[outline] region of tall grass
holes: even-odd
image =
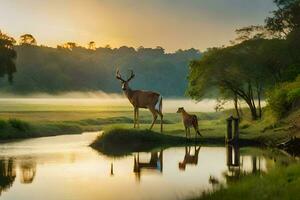
[[[242,179],[242,180],[229,186],[226,188],[222,186],[220,190],[210,193],[211,192],[203,193],[201,197],[194,199],[205,200],[211,199],[218,200],[241,200],[239,199],[248,200],[252,200],[256,199],[265,200],[286,200],[284,199],[296,200],[300,199],[300,192],[299,188],[300,182],[300,167],[299,163],[286,167],[277,167],[273,169],[267,174],[265,176],[255,175],[251,175]]]

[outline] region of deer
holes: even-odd
[[[151,91],[137,90],[133,90],[129,87],[129,83],[135,76],[135,75],[131,69],[130,71],[131,73],[129,78],[127,80],[123,79],[118,69],[116,72],[116,79],[120,80],[121,82],[121,87],[125,95],[134,108],[134,128],[139,128],[139,108],[142,108],[149,109],[153,116],[153,120],[151,125],[150,128],[151,131],[157,119],[158,115],[160,116],[160,131],[163,132],[163,123],[162,102],[162,97],[159,93]]]
[[[183,123],[185,128],[186,138],[187,138],[189,134],[190,137],[190,127],[194,127],[196,133],[196,137],[198,133],[199,136],[203,136],[200,133],[198,125],[198,120],[196,115],[192,115],[186,112],[184,108],[183,107],[179,107],[181,108],[178,108],[177,113],[181,113],[182,115]]]

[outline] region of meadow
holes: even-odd
[[[105,131],[122,128],[128,131],[133,128],[133,112],[128,100],[120,98],[111,100],[105,99],[100,101],[95,99],[66,99],[62,100],[58,99],[26,99],[21,101],[14,99],[2,99],[0,102],[0,108],[1,112],[0,119],[1,139],[9,139],[48,136],[67,134],[76,134],[88,131]],[[199,120],[200,131],[203,135],[203,141],[207,141],[207,143],[218,143],[223,144],[226,130],[226,118],[235,112],[229,107],[225,111],[217,112],[213,111],[213,102],[205,101],[198,104],[192,103],[186,100],[165,100],[164,125],[164,134],[176,136],[185,136],[185,132],[182,123],[181,115],[176,113],[176,106],[186,106],[188,111],[197,115]],[[243,140],[254,141],[258,143],[263,143],[271,146],[286,140],[289,135],[287,133],[291,121],[299,115],[298,111],[285,121],[277,122],[270,115],[266,114],[264,118],[255,122],[251,121],[250,116],[246,109],[244,111],[244,118],[240,126],[241,133],[240,138]],[[140,114],[140,130],[148,129],[152,121],[152,116],[148,110],[141,109]],[[153,129],[154,132],[159,132],[159,119]],[[192,130],[192,136],[194,136],[194,131]]]

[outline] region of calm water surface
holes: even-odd
[[[0,144],[0,198],[10,200],[35,200],[84,199],[88,200],[109,199],[183,199],[195,196],[206,190],[215,190],[222,184],[238,180],[239,177],[249,173],[265,173],[275,165],[276,158],[268,156],[262,150],[251,148],[241,149],[235,148],[194,146],[170,148],[150,153],[135,153],[127,157],[115,158],[108,157],[94,150],[88,146],[99,133],[87,133],[80,135],[74,135],[39,138]]]

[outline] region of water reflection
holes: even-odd
[[[1,195],[3,191],[7,191],[13,184],[15,180],[16,176],[16,170],[15,165],[13,161],[13,159],[7,159],[5,160],[0,160],[0,195]]]
[[[36,162],[31,160],[25,160],[20,163],[20,182],[24,184],[28,184],[32,183],[35,177],[36,173]]]
[[[256,148],[240,148],[239,146],[209,147],[199,145],[161,149],[149,153],[139,152],[118,159],[106,156],[88,147],[86,142],[82,143],[83,138],[73,138],[78,144],[71,143],[71,137],[63,136],[66,138],[46,138],[48,147],[44,145],[46,141],[38,139],[7,145],[0,145],[0,191],[1,199],[13,200],[18,199],[24,199],[39,200],[39,196],[43,195],[43,200],[70,199],[74,200],[85,199],[90,200],[105,199],[189,199],[191,194],[198,194],[204,191],[217,189],[221,186],[237,181],[243,176],[250,174],[256,174],[265,173],[276,164],[288,165],[291,160],[287,157]]]
[[[251,155],[240,155],[240,149],[238,145],[227,145],[226,148],[226,161],[228,169],[228,170],[223,173],[224,176],[226,180],[226,183],[236,182],[237,181],[243,176],[251,174],[260,174],[266,172],[267,170],[266,162],[268,161],[272,161],[272,158],[266,158],[263,156]]]
[[[184,170],[183,171],[186,169],[186,165],[197,165],[198,163],[198,158],[199,152],[201,147],[195,145],[194,148],[194,154],[191,153],[192,146],[186,146],[185,149],[185,155],[183,161],[179,162],[178,166],[180,170]]]
[[[133,170],[135,174],[138,181],[140,181],[141,177],[142,170],[144,169],[149,170],[152,172],[158,172],[162,173],[163,171],[163,150],[159,151],[153,152],[150,153],[150,160],[145,162],[146,161],[140,161],[140,155],[138,152],[135,156],[134,154],[134,166]]]

